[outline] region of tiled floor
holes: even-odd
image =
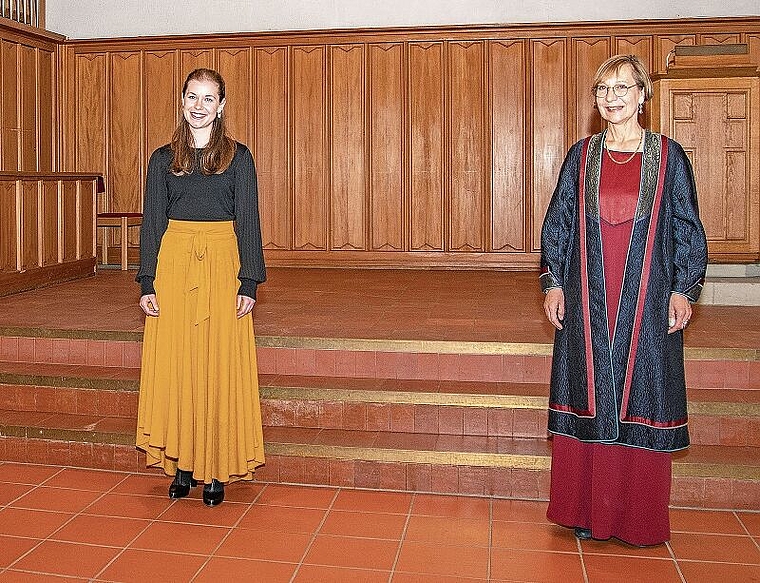
[[[546,522],[545,503],[485,498],[241,483],[228,486],[226,503],[210,510],[201,503],[197,488],[188,499],[173,501],[166,498],[167,477],[7,463],[0,465],[0,582],[70,582],[74,581],[165,582],[245,581],[267,583],[290,582],[474,583],[487,581],[587,583],[703,583],[760,581],[760,513],[671,509],[672,539],[666,546],[640,549],[612,541],[579,543],[570,531]]]
[[[551,343],[554,330],[544,316],[536,272],[297,269],[269,268],[267,282],[259,288],[254,317],[257,336],[297,336],[310,337]],[[138,306],[139,288],[133,280],[135,272],[101,271],[94,277],[21,294],[0,298],[0,327],[53,328],[75,330],[142,331],[144,317]],[[723,347],[756,349],[760,344],[760,307],[698,305],[685,336],[686,347]]]

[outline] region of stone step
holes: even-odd
[[[536,383],[428,381],[391,379],[362,379],[343,377],[308,377],[277,375],[260,375],[260,390],[264,425],[324,429],[391,431],[410,433],[437,433],[445,435],[479,435],[495,437],[546,437],[548,385]],[[136,418],[139,369],[124,368],[0,362],[0,408],[8,410],[129,418]],[[760,434],[760,391],[690,389],[689,394],[690,429],[693,443],[705,445],[755,445],[755,436]]]
[[[550,445],[549,440],[477,436],[455,436],[343,430],[265,427],[267,465],[256,473],[259,481],[326,485],[442,493],[478,494],[546,500],[549,485]],[[144,458],[133,446],[135,423],[131,419],[0,411],[0,454],[4,460],[129,471],[144,471]],[[672,504],[720,508],[757,508],[760,504],[760,448],[748,447],[695,446],[674,455]]]
[[[535,343],[393,340],[259,336],[257,340],[258,369],[261,374],[340,377],[501,382],[549,383],[552,345]],[[139,368],[142,334],[137,332],[89,331],[7,328],[0,328],[0,361]],[[704,388],[760,389],[760,349],[722,347],[706,348],[687,346],[685,353],[687,378],[691,387]]]

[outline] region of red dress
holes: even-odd
[[[593,538],[602,540],[614,537],[634,545],[652,545],[662,543],[670,539],[668,507],[671,481],[671,454],[618,445],[585,442],[556,434],[553,438],[550,496],[547,519],[564,526],[591,529]],[[613,338],[623,278],[638,197],[641,168],[641,153],[625,164],[614,164],[604,152],[600,182],[600,214],[609,334]],[[617,152],[613,154],[619,160],[625,160],[630,154]]]

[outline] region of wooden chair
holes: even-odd
[[[128,270],[128,228],[133,227],[140,226],[142,222],[142,214],[131,212],[103,212],[96,215],[96,226],[104,229],[101,246],[102,254],[102,265],[107,265],[108,257],[108,242],[109,228],[120,228],[121,259],[121,270]]]

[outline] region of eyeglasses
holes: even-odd
[[[612,90],[615,96],[620,97],[625,96],[630,88],[639,86],[636,84],[629,86],[622,83],[610,87],[603,84],[598,85],[592,89],[592,93],[598,98],[604,98],[607,96],[610,89]]]

